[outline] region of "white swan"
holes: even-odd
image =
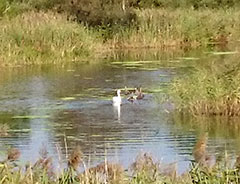
[[[120,93],[121,93],[121,91],[119,88],[117,91],[117,96],[114,96],[113,99],[113,105],[120,105],[122,101]]]

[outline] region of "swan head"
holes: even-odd
[[[117,95],[120,96],[121,92],[121,90],[119,88],[117,91]]]

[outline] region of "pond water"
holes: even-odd
[[[107,159],[116,161],[121,163],[127,168],[140,152],[150,152],[153,157],[166,163],[177,162],[179,171],[185,170],[192,159],[192,150],[198,136],[208,131],[209,136],[208,149],[210,153],[218,155],[226,153],[233,157],[238,153],[240,146],[240,133],[239,126],[231,121],[214,118],[194,118],[177,116],[172,114],[173,105],[167,102],[161,103],[165,95],[166,87],[171,81],[175,77],[191,71],[194,65],[206,65],[210,62],[221,64],[230,60],[236,60],[238,54],[229,52],[228,54],[221,53],[217,54],[206,49],[194,51],[173,51],[163,52],[146,50],[142,51],[128,51],[110,54],[104,59],[75,64],[69,64],[53,66],[44,66],[9,68],[1,68],[0,77],[0,123],[9,125],[10,130],[8,136],[0,137],[0,146],[1,156],[3,160],[6,151],[10,146],[17,148],[21,151],[21,161],[36,161],[39,156],[39,150],[44,147],[56,161],[60,158],[64,160],[67,154],[79,144],[85,156],[85,161],[90,165],[94,165]],[[123,104],[119,107],[113,107],[111,99],[115,95],[116,89],[130,87],[136,87],[141,86],[145,95],[144,99],[131,103],[127,101],[123,94]]]

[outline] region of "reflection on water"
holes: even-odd
[[[118,105],[113,105],[113,108],[114,114],[117,118],[118,122],[121,123],[120,121],[121,119],[120,120],[121,116],[121,104],[116,104]]]
[[[22,159],[33,161],[37,159],[39,150],[44,146],[56,160],[60,157],[65,159],[66,149],[70,150],[79,145],[90,164],[94,164],[102,161],[106,158],[119,161],[126,167],[131,163],[139,152],[151,152],[154,156],[167,162],[178,162],[180,170],[187,167],[192,158],[192,150],[198,136],[205,132],[209,133],[209,153],[220,155],[225,149],[232,156],[239,151],[240,128],[237,122],[231,124],[232,120],[225,121],[217,119],[195,119],[188,117],[183,117],[169,113],[173,107],[169,104],[159,104],[158,97],[164,94],[164,89],[174,76],[191,71],[192,66],[219,61],[218,63],[230,62],[236,59],[235,55],[223,56],[214,56],[204,51],[180,52],[163,53],[146,51],[139,54],[133,52],[109,56],[110,59],[85,63],[60,66],[47,66],[7,69],[0,72],[0,123],[8,123],[11,129],[9,136],[0,138],[0,150],[5,151],[9,145],[20,149],[22,153]],[[145,96],[143,100],[139,100],[133,103],[127,101],[125,95],[123,99],[122,106],[112,106],[112,98],[116,89],[126,87],[136,87],[142,85]]]

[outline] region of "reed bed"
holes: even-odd
[[[229,59],[227,63],[216,63],[208,64],[204,67],[193,68],[191,72],[174,80],[169,90],[172,102],[176,105],[177,110],[183,113],[188,113],[199,116],[200,115],[213,116],[225,116],[227,117],[240,116],[240,90],[239,86],[240,82],[239,78],[240,76],[240,68],[238,63],[234,60]]]
[[[190,8],[188,9],[146,9],[136,10],[137,18],[137,27],[131,27],[116,34],[112,40],[109,40],[111,46],[115,48],[137,48],[141,47],[148,48],[153,48],[174,47],[178,48],[187,46],[190,47],[196,47],[211,44],[225,44],[229,41],[238,39],[239,35],[238,29],[240,26],[239,21],[240,13],[234,9],[230,9],[224,10],[225,9],[212,10],[208,9],[194,10]]]
[[[57,172],[54,169],[51,157],[49,157],[46,149],[41,149],[39,159],[33,164],[28,164],[20,166],[17,161],[19,158],[20,154],[19,150],[13,148],[8,150],[7,155],[5,160],[1,161],[0,166],[0,183],[9,184],[18,184],[22,183],[27,184],[51,184],[55,183],[62,184],[78,183],[87,184],[93,183],[98,184],[108,183],[117,184],[138,184],[142,183],[163,184],[172,184],[197,183],[201,184],[214,183],[240,183],[240,156],[236,157],[235,161],[228,158],[227,154],[221,159],[216,159],[214,155],[210,155],[207,148],[208,138],[207,134],[203,134],[197,141],[193,149],[193,154],[194,160],[187,171],[179,176],[177,169],[177,163],[165,164],[155,160],[150,153],[142,153],[137,156],[134,163],[131,164],[129,168],[124,169],[122,165],[118,163],[108,162],[107,159],[103,162],[93,167],[88,168],[84,162],[84,156],[79,146],[70,153],[68,157],[68,163],[67,167]],[[79,168],[83,168],[80,171]]]
[[[177,49],[188,47],[192,48],[212,44],[218,44],[225,45],[230,41],[235,41],[239,38],[240,34],[238,30],[240,26],[239,20],[240,16],[240,12],[233,8],[212,10],[208,9],[195,10],[191,9],[158,9],[135,9],[136,17],[133,23],[126,26],[122,25],[114,25],[110,27],[105,26],[101,27],[90,27],[85,24],[78,23],[68,18],[68,15],[64,13],[55,13],[52,11],[47,11],[43,12],[29,9],[12,17],[8,15],[1,17],[0,34],[1,34],[0,41],[0,63],[5,66],[8,65],[12,66],[21,65],[58,63],[83,61],[95,58],[104,57],[109,50],[120,49],[142,48]]]
[[[90,57],[98,46],[98,41],[97,36],[80,24],[72,22],[68,22],[65,15],[62,15],[49,12],[46,13],[42,12],[37,13],[32,11],[19,15],[13,19],[7,18],[1,19],[0,32],[1,35],[0,40],[0,63],[3,65],[19,65],[59,63],[68,62],[75,62],[85,60]]]

